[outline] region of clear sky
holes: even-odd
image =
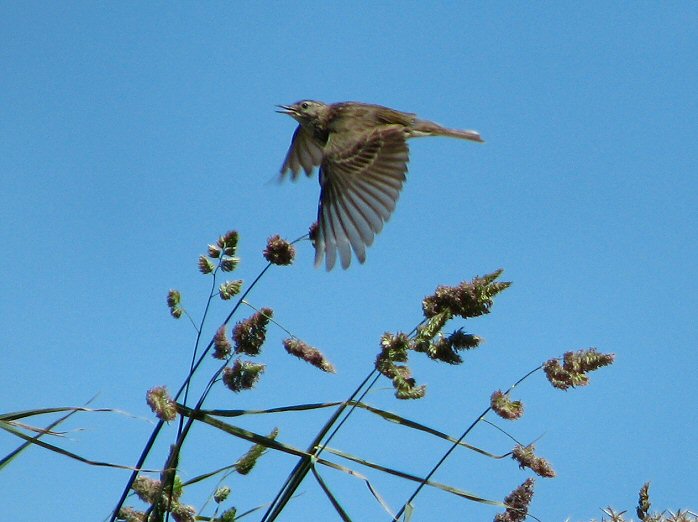
[[[515,395],[527,404],[523,421],[501,425],[525,443],[533,440],[559,473],[555,480],[539,479],[531,512],[544,521],[591,519],[606,505],[633,510],[641,483],[651,480],[654,508],[698,507],[696,282],[698,278],[697,243],[698,3],[690,2],[417,3],[237,2],[24,2],[0,3],[0,338],[3,373],[0,411],[82,404],[97,393],[96,406],[119,408],[136,417],[83,413],[60,427],[69,431],[59,445],[90,458],[132,465],[151,429],[144,391],[162,383],[175,390],[186,373],[194,334],[189,324],[171,320],[164,302],[169,288],[180,288],[190,313],[199,318],[211,283],[196,271],[197,256],[225,230],[239,229],[241,266],[235,277],[251,280],[265,264],[260,254],[268,235],[298,238],[316,217],[317,179],[273,184],[296,124],[273,106],[307,97],[326,101],[361,100],[410,111],[448,126],[477,129],[488,142],[482,145],[440,138],[411,141],[410,173],[395,214],[369,250],[366,264],[329,272],[313,268],[311,244],[301,243],[295,265],[270,271],[249,299],[256,306],[271,306],[284,327],[326,353],[339,369],[336,376],[322,374],[283,353],[281,329],[272,329],[262,359],[269,367],[257,391],[239,395],[219,392],[206,405],[221,408],[256,408],[345,398],[372,366],[383,331],[410,330],[420,318],[420,300],[439,284],[453,284],[502,267],[513,286],[499,297],[490,315],[462,325],[488,341],[461,366],[448,368],[413,357],[417,380],[430,386],[425,400],[398,404],[386,379],[368,401],[456,435],[483,410],[493,389],[506,387],[541,362],[569,350],[592,346],[617,355],[617,364],[593,374],[590,387],[559,393],[536,374]],[[107,516],[126,481],[126,472],[84,466],[35,447],[0,473],[3,520],[100,520]],[[363,415],[355,418],[335,446],[422,475],[446,446]],[[460,450],[434,479],[498,500],[530,475],[509,460],[493,461]],[[233,461],[248,446],[200,427],[185,447],[181,472],[185,479]],[[247,480],[232,477],[233,502],[243,511],[269,500],[294,461],[269,455]],[[417,498],[415,520],[491,520],[497,510],[432,490]],[[282,441],[304,447],[327,413],[242,419],[240,425],[266,433],[278,424]],[[355,520],[386,520],[362,483],[328,470],[325,474]],[[283,520],[334,520],[332,509],[309,479]],[[510,450],[511,440],[482,425],[470,441],[496,454]],[[370,475],[394,507],[412,490],[402,481]],[[216,304],[203,337],[209,338],[229,308]],[[0,453],[11,451],[20,441],[3,433]],[[161,465],[170,430],[150,465]],[[184,500],[199,506],[194,490]]]

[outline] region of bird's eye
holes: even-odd
[[[308,102],[302,102],[301,104],[301,108],[304,109],[308,109],[310,105]]]

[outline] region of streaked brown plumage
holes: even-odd
[[[379,233],[394,209],[406,176],[409,151],[406,140],[413,137],[444,136],[482,142],[480,135],[476,131],[449,129],[430,121],[418,119],[415,114],[402,112],[382,106],[355,102],[328,104],[311,100],[303,100],[291,105],[281,105],[279,112],[290,115],[299,123],[281,169],[282,179],[290,170],[291,180],[298,179],[301,169],[310,177],[315,166],[320,166],[319,178],[321,191],[318,213],[315,264],[319,265],[324,257],[327,270],[333,269],[338,253],[344,270],[350,265],[352,249],[361,264],[365,261],[365,249],[372,244],[375,234]]]

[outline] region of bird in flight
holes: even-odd
[[[406,176],[409,151],[406,139],[427,136],[444,136],[479,142],[484,142],[477,131],[449,129],[427,120],[418,119],[415,114],[403,112],[382,106],[356,102],[344,102],[331,104],[310,100],[303,100],[291,105],[280,105],[278,111],[294,118],[298,123],[280,172],[282,180],[289,171],[292,180],[298,180],[301,169],[309,176],[318,165],[321,190],[318,212],[318,226],[315,239],[315,265],[319,266],[324,258],[327,271],[334,267],[338,256],[344,270],[350,265],[352,249],[361,264],[365,261],[366,251],[393,211]]]

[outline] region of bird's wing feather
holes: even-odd
[[[321,164],[323,153],[322,147],[316,143],[310,131],[305,129],[299,125],[294,132],[290,146],[280,171],[281,180],[289,170],[293,181],[298,179],[301,168],[304,170],[307,176],[311,175],[314,167]]]
[[[364,133],[357,139],[356,134],[332,134],[325,149],[320,171],[321,194],[318,215],[318,232],[316,240],[316,265],[321,263],[324,255],[327,271],[334,266],[338,253],[343,268],[349,267],[352,249],[361,263],[365,261],[365,248],[372,244],[375,234],[381,231],[384,222],[388,220],[395,206],[405,179],[409,152],[402,126],[390,125],[372,129]]]

